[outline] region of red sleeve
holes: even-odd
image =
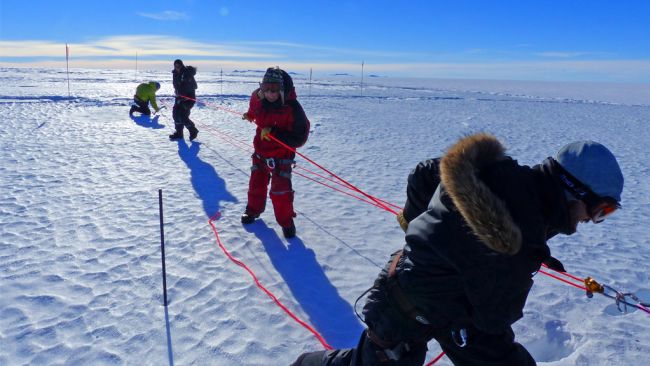
[[[247,112],[246,112],[248,116],[252,117],[253,121],[256,117],[257,111],[259,111],[262,106],[261,104],[262,104],[261,100],[258,95],[258,90],[260,89],[256,89],[252,94],[249,103],[249,107]]]

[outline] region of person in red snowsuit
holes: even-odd
[[[289,149],[270,138],[269,134],[291,147],[296,148],[304,144],[309,128],[309,122],[301,106],[297,100],[295,90],[289,76],[278,68],[268,68],[259,87],[252,93],[248,111],[243,115],[243,119],[253,122],[257,125],[256,133],[253,141],[254,149],[246,210],[241,219],[242,224],[250,224],[265,210],[268,185],[271,181],[270,197],[273,205],[276,220],[282,228],[285,237],[290,238],[295,236],[296,228],[293,220],[296,215],[293,208],[294,193],[291,180],[291,174],[295,156],[295,152]]]

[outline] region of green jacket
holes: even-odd
[[[150,102],[155,111],[159,109],[157,105],[155,96],[156,90],[156,86],[154,82],[147,83],[143,83],[137,86],[136,93],[134,97],[144,102]]]

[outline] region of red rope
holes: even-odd
[[[363,199],[362,197],[356,196],[350,193],[331,186],[325,183],[316,180],[301,173],[297,172],[294,171],[295,174],[300,176],[306,179],[310,180],[327,187],[331,189],[350,196],[359,200],[366,203],[373,205],[373,206],[381,208],[381,207],[374,202],[367,200]]]
[[[585,286],[576,284],[553,274],[546,272],[545,271],[540,269],[539,272],[544,274],[548,276],[558,280],[566,283],[573,286],[583,290],[587,292],[587,288]]]
[[[573,279],[581,283],[584,283],[584,279],[578,277],[571,274],[567,272],[564,272],[558,271],[549,267],[545,264],[542,264],[542,266],[548,269],[550,269],[560,274]]]
[[[442,358],[445,354],[445,353],[443,350],[438,356],[424,366],[430,366],[434,364]]]
[[[332,172],[322,166],[298,151],[279,140],[275,136],[268,134],[270,135],[266,135],[276,142],[290,151],[295,153],[327,173],[341,181],[351,189],[363,195],[376,203],[381,208],[396,215],[400,214],[389,207],[373,196],[370,195],[363,191]]]
[[[207,126],[208,131],[216,134],[227,142],[238,148],[249,152],[253,151],[249,144],[236,139],[226,134],[211,126]],[[294,171],[295,174],[331,189],[352,197],[376,207],[383,208],[375,202],[370,201],[363,198],[324,183],[299,172]],[[347,189],[352,189],[347,186],[339,182],[324,176],[318,173],[297,165],[296,168],[304,170],[321,178],[344,187]],[[377,199],[386,204],[399,208],[397,205],[379,199]],[[238,144],[244,146],[244,147],[236,145]]]
[[[214,220],[218,220],[220,216],[220,212],[218,212],[208,220],[209,223],[215,235],[218,245],[223,252],[232,262],[241,267],[249,273],[258,287],[264,292],[287,314],[298,323],[312,333],[325,348],[327,350],[333,349],[318,332],[309,325],[294,314],[283,304],[280,301],[276,296],[262,285],[253,271],[241,261],[232,256],[222,243],[218,232],[213,222]]]
[[[304,168],[303,169],[319,177],[343,186],[365,196],[369,201],[326,184],[296,172],[296,174],[332,189],[348,195],[362,201],[383,209],[396,215],[399,213],[390,208],[389,205],[399,209],[400,207],[368,194],[345,180],[322,166],[303,154],[279,140],[274,135],[266,135],[282,146],[300,156],[312,164],[339,180],[342,184]],[[332,349],[315,330],[292,314],[288,309],[281,304],[277,298],[260,284],[253,272],[241,262],[232,257],[222,245],[211,218],[210,223],[217,238],[220,247],[232,261],[241,266],[249,272],[261,289],[265,292],[284,310],[295,320],[312,332],[327,349]],[[586,287],[575,283],[540,269],[539,272],[560,281],[586,291]],[[556,271],[557,273],[582,283],[583,280],[569,273]],[[425,366],[430,366],[434,364],[446,354],[442,352]],[[242,115],[239,112],[218,106],[213,107],[235,114]],[[196,99],[180,96],[186,99],[192,100],[196,102]],[[545,264],[544,268],[549,268]],[[230,138],[234,141],[238,141],[237,140]]]

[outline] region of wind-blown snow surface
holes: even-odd
[[[226,142],[222,133],[251,145],[254,127],[220,108],[243,112],[261,74],[255,72],[226,74],[222,85],[219,74],[198,72],[198,98],[207,103],[194,108],[192,117],[201,131],[196,142],[170,142],[171,74],[88,70],[72,71],[69,99],[64,70],[0,69],[0,114],[2,118],[0,178],[0,365],[119,365],[124,364],[287,365],[301,353],[323,347],[311,334],[292,320],[255,286],[248,273],[227,259],[218,246],[207,219],[219,211],[223,216],[215,223],[225,247],[250,267],[287,307],[318,330],[333,347],[353,347],[362,328],[353,311],[354,300],[370,285],[391,252],[403,246],[403,234],[391,214],[295,175],[298,237],[286,241],[274,219],[270,202],[260,221],[243,228],[238,219],[245,206],[251,151]],[[468,81],[371,79],[362,94],[356,81],[333,77],[316,81],[309,87],[304,75],[295,75],[298,93],[312,124],[311,137],[299,151],[372,195],[402,205],[407,175],[419,160],[440,155],[461,136],[481,130],[495,134],[522,164],[536,164],[572,140],[591,139],[605,143],[617,156],[626,178],[622,210],[601,225],[581,224],[578,235],[557,237],[549,242],[553,252],[575,276],[590,276],[611,286],[649,298],[650,226],[650,183],[649,158],[650,86],[642,85],[476,82]],[[612,301],[598,295],[588,300],[580,290],[538,274],[522,319],[514,327],[518,337],[541,365],[650,365],[650,316],[640,311],[620,315]],[[159,118],[128,117],[128,106],[138,81],[161,80],[160,102],[168,107]],[[169,307],[163,307],[157,189],[163,188]],[[441,351],[435,342],[430,342],[429,360]],[[298,166],[319,170],[299,157]],[[450,365],[444,357],[438,365]]]

